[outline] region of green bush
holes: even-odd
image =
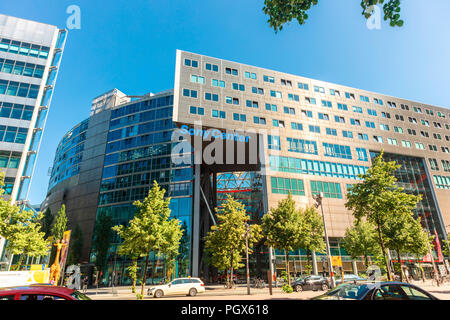
[[[142,300],[143,299],[143,295],[141,294],[136,294],[136,298],[139,300]]]
[[[289,284],[284,284],[282,287],[282,291],[286,293],[292,293],[293,291],[292,285],[291,287]]]

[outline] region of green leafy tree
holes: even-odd
[[[44,238],[44,232],[39,231],[41,227],[40,222],[43,215],[40,213],[36,213],[32,211],[28,211],[22,210],[20,213],[20,220],[12,219],[8,227],[8,234],[6,238],[8,241],[7,249],[13,254],[20,254],[18,265],[20,267],[25,257],[28,256],[32,257],[43,256],[47,254],[49,250],[49,243]]]
[[[265,236],[267,245],[285,251],[286,267],[286,272],[288,279],[288,285],[290,285],[289,254],[289,252],[300,248],[303,224],[302,213],[296,209],[294,201],[290,192],[286,199],[279,200],[277,208],[271,208],[267,214],[263,216],[262,223],[262,229]]]
[[[443,255],[448,257],[448,258],[450,257],[449,246],[450,243],[449,240],[443,240],[442,243],[442,251]]]
[[[381,252],[380,248],[377,242],[377,234],[375,226],[372,223],[361,220],[357,222],[355,219],[353,227],[347,228],[344,238],[341,240],[341,244],[343,247],[351,257],[352,259],[356,259],[363,255],[366,268],[369,266],[369,256],[375,255],[379,255]]]
[[[312,269],[312,263],[310,260],[310,252],[318,252],[325,253],[324,231],[323,220],[321,215],[317,211],[314,207],[308,207],[304,209],[300,209],[301,216],[302,220],[302,224],[300,240],[298,247],[302,248],[307,250],[307,260],[310,267],[307,269]]]
[[[410,239],[405,248],[405,252],[412,254],[420,261],[428,252],[433,239],[434,238],[427,233],[423,228],[421,222],[421,218],[415,219],[411,222],[407,231],[410,235]],[[425,281],[425,277],[423,269],[419,261],[419,267],[421,271],[423,281]]]
[[[133,254],[141,257],[145,257],[145,266],[141,286],[141,293],[137,295],[139,299],[143,297],[147,274],[149,258],[151,252],[161,255],[167,251],[169,255],[176,252],[169,242],[172,241],[178,242],[181,237],[181,229],[179,219],[170,219],[170,215],[171,211],[169,207],[170,198],[164,198],[165,189],[161,189],[155,180],[149,192],[148,196],[142,201],[135,201],[134,205],[137,209],[135,216],[129,223],[129,227],[120,226],[113,228],[124,240],[127,245],[127,250],[131,250]]]
[[[54,219],[54,217],[49,207],[45,210],[43,218],[41,221],[42,226],[41,228],[45,235],[46,240],[52,233],[52,226]]]
[[[265,0],[264,4],[263,11],[269,18],[268,23],[273,28],[276,33],[282,30],[284,25],[294,19],[296,19],[300,25],[304,25],[308,17],[307,12],[314,6],[318,4],[318,0]],[[371,6],[379,4],[384,4],[383,8],[384,14],[384,20],[390,20],[390,26],[394,27],[397,26],[401,27],[405,23],[400,18],[400,0],[388,0],[385,4],[385,0],[361,0],[361,6],[363,9],[362,15],[368,20],[372,15]]]
[[[227,284],[232,280],[228,278],[228,270],[230,270],[230,275],[233,276],[233,270],[244,266],[241,262],[244,251],[246,247],[245,242],[246,224],[250,219],[245,210],[245,206],[228,195],[226,200],[220,209],[216,208],[218,224],[211,227],[211,231],[205,236],[205,247],[210,256],[211,263],[220,270],[224,270],[227,274]],[[253,246],[261,237],[261,227],[255,224],[250,226],[248,246],[251,255]]]
[[[42,218],[42,214],[33,212],[34,211],[20,210],[19,206],[12,204],[10,199],[6,199],[3,197],[4,193],[4,172],[0,172],[0,236],[4,237],[8,242],[7,249],[14,254],[21,254],[19,265],[22,263],[23,259],[26,255],[34,257],[44,255],[46,255],[48,251],[48,245],[44,238],[44,234],[40,229],[40,222]]]
[[[53,225],[51,229],[51,233],[53,237],[53,242],[55,242],[58,240],[62,240],[64,232],[67,230],[67,222],[68,220],[65,211],[65,205],[63,204],[57,214]]]
[[[94,236],[92,242],[92,252],[95,257],[95,265],[97,269],[101,274],[98,281],[101,281],[104,273],[107,262],[108,251],[112,243],[113,235],[112,229],[113,223],[112,218],[104,212],[100,212],[96,219],[96,222],[94,230]]]
[[[160,255],[164,257],[165,269],[169,269],[173,272],[173,264],[176,259],[180,253],[179,251],[182,237],[183,235],[183,230],[179,220],[177,219],[170,219],[165,222],[164,231],[164,236],[163,234],[165,240],[162,244],[160,250]],[[169,277],[168,281],[172,280]]]
[[[70,250],[68,258],[68,265],[77,264],[81,263],[83,244],[83,234],[81,229],[79,225],[77,224],[73,233],[71,236],[71,243]]]
[[[399,212],[411,212],[416,206],[421,197],[410,194],[403,193],[403,188],[397,186],[394,173],[400,166],[395,163],[395,161],[387,162],[383,161],[383,151],[373,160],[372,165],[364,175],[358,175],[364,180],[360,183],[356,184],[352,187],[352,192],[347,194],[346,208],[352,211],[357,220],[364,218],[375,225],[378,234],[378,238],[387,272],[388,279],[391,280],[391,270],[386,255],[386,246],[382,228],[391,216]]]

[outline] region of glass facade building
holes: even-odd
[[[171,200],[172,217],[180,219],[185,230],[179,257],[173,267],[176,276],[202,276],[206,281],[214,279],[215,270],[208,265],[203,246],[203,238],[215,222],[214,211],[230,195],[244,204],[252,223],[258,223],[265,214],[290,192],[299,207],[312,206],[315,202],[312,196],[323,191],[323,209],[329,235],[332,255],[342,257],[345,272],[355,272],[365,268],[361,259],[353,260],[339,244],[347,228],[353,224],[353,215],[344,206],[352,185],[359,183],[371,164],[372,158],[384,150],[386,159],[396,161],[403,166],[396,172],[398,183],[408,192],[423,195],[415,211],[416,217],[423,217],[423,229],[438,235],[440,241],[446,240],[450,221],[450,150],[450,110],[443,108],[335,84],[177,50],[174,89],[156,94],[147,94],[134,100],[115,89],[93,100],[90,119],[74,127],[63,139],[58,147],[46,202],[43,207],[56,207],[65,202],[69,219],[82,225],[87,235],[86,260],[94,263],[96,258],[90,244],[95,234],[95,219],[104,214],[111,216],[114,225],[126,225],[135,213],[134,201],[144,199],[155,180],[164,188]],[[120,240],[116,235],[108,253],[104,281],[110,283],[112,272],[117,273],[116,284],[129,284],[125,268],[131,264],[130,258],[116,254]],[[317,274],[328,270],[324,254],[301,249],[291,253],[291,269],[300,274],[307,269],[307,260],[312,261],[312,272]],[[270,265],[269,249],[259,243],[250,259],[252,272],[264,277]],[[152,253],[148,270],[148,282],[158,282],[166,276],[167,266]],[[173,159],[181,141],[190,143],[190,149],[182,149],[186,160],[180,164]],[[274,270],[282,270],[285,265],[283,252],[274,250]],[[0,155],[0,163],[14,166],[15,153]],[[204,154],[209,152],[213,153],[214,162]],[[220,146],[211,152],[214,143]],[[245,148],[238,149],[241,141]],[[439,260],[435,247],[435,258]]]
[[[22,19],[0,14],[0,171],[5,172],[5,195],[13,201],[27,205],[28,194],[38,152],[53,94],[66,40],[67,31],[48,24]],[[0,258],[2,258],[3,242],[0,238]]]

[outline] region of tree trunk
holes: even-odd
[[[400,269],[400,281],[403,282],[404,278],[403,268],[401,260],[400,251],[398,248],[396,250],[399,261]]]
[[[310,255],[310,251],[311,250],[307,249],[307,259],[308,271],[310,271],[309,274],[312,274],[312,264],[310,260],[311,259]]]
[[[381,226],[380,224],[377,224],[377,229],[379,237],[380,244],[382,251],[383,256],[386,268],[387,275],[388,281],[391,281],[391,273],[390,266],[387,259],[386,254],[386,252],[382,235]]]
[[[233,287],[232,286],[233,280],[233,256],[234,252],[232,249],[231,254],[231,258],[230,273],[230,282],[227,284],[229,284],[229,288]],[[228,278],[227,279],[228,281]]]
[[[287,278],[288,284],[290,287],[290,276],[289,261],[289,251],[285,250],[286,256],[286,262]]]
[[[368,258],[367,254],[364,254],[364,263],[367,271],[368,265]]]
[[[141,294],[143,297],[144,293],[144,292],[146,280],[147,271],[149,258],[149,254],[147,254],[146,259],[145,267],[144,271],[142,284],[141,287]]]
[[[135,271],[133,274],[132,279],[132,292],[135,293],[136,291],[136,286],[137,270],[137,258],[133,260],[133,267]]]

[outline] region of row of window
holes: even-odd
[[[20,161],[21,157],[21,153],[18,152],[0,151],[0,168],[11,168],[15,169],[18,168]]]
[[[0,72],[11,74],[37,78],[42,79],[45,68],[45,66],[11,60],[7,60],[0,58]]]
[[[161,97],[142,101],[112,110],[111,120],[131,114],[152,109],[173,105],[173,95],[170,95]]]
[[[27,83],[21,83],[12,81],[0,80],[0,94],[4,94],[8,95],[21,97],[35,99],[37,98],[39,89],[39,87],[40,86]]]
[[[273,171],[312,175],[359,180],[358,174],[364,175],[367,171],[369,167],[331,162],[326,161],[310,160],[298,158],[271,155],[269,157],[270,169]]]
[[[24,42],[16,41],[4,38],[0,42],[0,51],[13,53],[14,54],[20,54],[20,55],[46,59],[48,58],[50,48],[49,47],[32,44]]]
[[[437,188],[440,189],[450,189],[450,177],[434,175],[433,178]]]
[[[31,120],[34,108],[33,106],[22,105],[20,104],[15,104],[4,102],[0,102],[0,117],[24,120]]]
[[[275,177],[271,177],[271,185],[272,193],[277,194],[286,194],[290,193],[295,195],[305,196],[305,190],[303,180],[299,179],[283,178]],[[339,183],[326,182],[318,181],[310,181],[311,187],[311,194],[317,194],[321,192],[325,198],[331,198],[342,199],[342,193],[341,188]]]
[[[23,128],[10,126],[6,126],[0,125],[0,142],[6,142],[13,143],[24,144],[27,136],[28,130],[27,128]]]

